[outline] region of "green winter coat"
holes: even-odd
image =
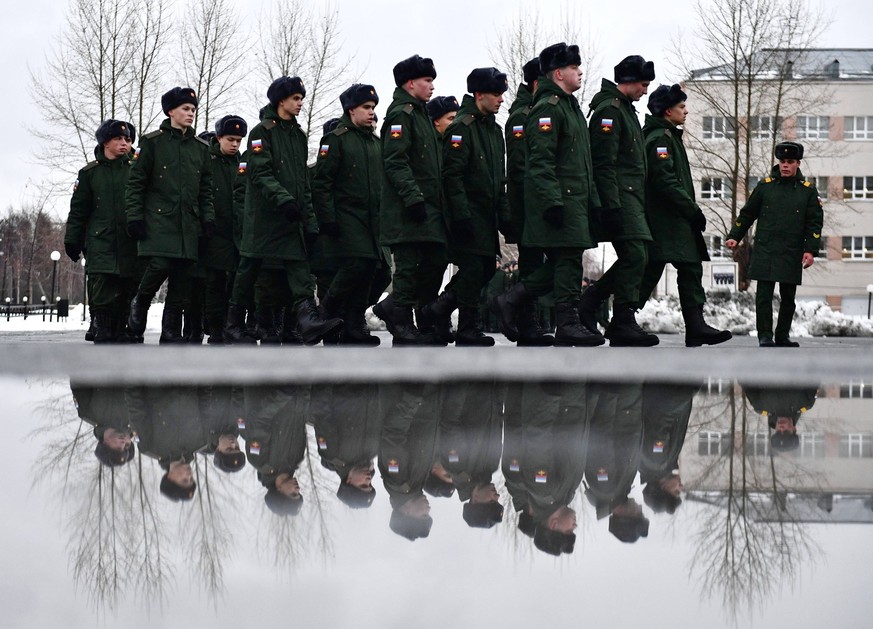
[[[694,396],[701,387],[697,385],[653,383],[644,383],[643,388],[642,401],[643,437],[639,469],[641,483],[654,482],[672,475],[673,470],[679,468],[679,456],[685,441]]]
[[[380,236],[381,244],[386,246],[408,242],[434,242],[446,244],[446,230],[440,179],[441,167],[441,149],[438,135],[425,109],[424,103],[408,94],[403,88],[399,87],[394,90],[393,99],[384,119],[381,134],[384,175],[381,204]],[[426,203],[426,220],[420,224],[410,218],[407,208],[419,202]]]
[[[652,240],[646,219],[645,206],[646,162],[642,132],[633,103],[619,91],[613,82],[603,78],[600,92],[595,95],[590,103],[591,115],[589,122],[591,148],[595,179],[600,200],[605,211],[621,207],[623,219],[623,232],[616,240]],[[600,242],[610,239],[595,225],[595,235]]]
[[[525,128],[528,154],[524,185],[524,200],[525,214],[522,244],[529,247],[566,247],[584,249],[593,248],[595,244],[589,229],[589,210],[601,206],[594,182],[588,132],[583,115],[575,97],[565,92],[548,78],[543,77],[539,82],[532,109],[529,114]],[[551,226],[543,217],[544,212],[552,206],[562,206],[564,210],[564,225],[559,228]]]
[[[210,239],[205,239],[201,252],[201,262],[204,266],[228,272],[235,271],[238,263],[238,255],[234,239],[234,188],[240,165],[240,154],[224,155],[217,140],[213,139],[211,146],[211,162],[213,183],[215,218],[217,229],[216,235]]]
[[[645,194],[647,218],[653,241],[649,248],[649,259],[656,261],[679,262],[693,262],[708,261],[709,257],[702,233],[692,227],[690,221],[700,209],[695,200],[694,186],[688,158],[683,142],[683,131],[662,117],[646,116],[643,130],[647,168],[647,173]]]
[[[165,468],[170,462],[182,460],[188,462],[192,461],[195,453],[207,445],[208,436],[203,424],[200,409],[200,400],[197,388],[192,386],[156,387],[132,387],[125,390],[125,396],[131,424],[135,431],[140,452],[155,459]]]
[[[158,130],[144,135],[136,152],[129,177],[126,192],[127,222],[145,220],[146,237],[138,243],[138,255],[198,260],[198,240],[202,232],[202,224],[215,221],[213,202],[211,159],[208,143],[196,136],[192,128],[184,132],[171,126],[170,121],[165,119]]]
[[[126,234],[127,221],[125,201],[125,194],[130,168],[130,158],[125,156],[112,160],[106,159],[102,146],[95,149],[96,159],[80,169],[70,202],[70,210],[67,220],[64,243],[84,247],[88,273],[104,273],[130,277],[136,275],[137,255],[136,242]]]
[[[244,389],[245,416],[240,424],[240,432],[246,443],[245,449],[248,462],[256,469],[260,483],[267,488],[275,487],[276,478],[284,473],[294,476],[306,453],[306,408],[308,404],[308,391],[306,387],[284,386],[251,386]]]
[[[307,139],[296,119],[282,120],[272,106],[268,105],[260,110],[260,122],[250,131],[248,141],[247,180],[242,240],[240,254],[252,258],[268,258],[303,261],[307,259],[304,237],[304,232],[317,233],[317,225],[312,207],[309,175],[307,165]],[[300,205],[304,220],[290,222],[279,208],[285,203],[295,201]]]
[[[246,190],[248,182],[248,160],[249,154],[247,150],[242,153],[239,163],[237,174],[234,182],[233,195],[233,242],[237,252],[240,250],[242,242],[242,235],[245,211],[245,202]]]
[[[758,184],[745,204],[727,238],[740,241],[754,222],[758,221],[753,245],[749,274],[750,279],[797,284],[802,284],[802,257],[805,251],[817,255],[821,245],[821,232],[823,221],[823,211],[816,187],[805,180],[799,168],[794,178],[781,178],[777,164],[772,170],[771,175]]]
[[[342,256],[379,259],[381,252],[379,245],[379,213],[383,174],[380,142],[370,127],[361,128],[352,123],[348,115],[344,113],[336,129],[323,137],[319,150],[312,187],[313,202],[318,220],[323,223],[335,222],[339,225],[340,235],[336,239],[322,236],[325,246],[325,255],[331,257]]]
[[[527,154],[527,146],[525,134],[525,127],[529,113],[532,107],[533,95],[527,85],[520,84],[517,91],[517,95],[510,108],[508,117],[505,124],[506,162],[507,183],[506,187],[507,201],[513,226],[519,238],[523,231],[524,217],[524,182]],[[516,240],[507,240],[509,244]]]
[[[505,188],[505,149],[503,137],[494,115],[484,114],[478,109],[472,96],[464,95],[457,117],[443,135],[443,152],[442,179],[449,222],[470,219],[473,225],[474,237],[470,243],[459,244],[449,237],[452,250],[480,256],[495,256],[499,251],[498,227],[509,219]]]

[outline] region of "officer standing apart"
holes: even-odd
[[[615,83],[603,78],[600,92],[594,96],[590,105],[592,112],[589,124],[594,175],[602,207],[594,215],[594,236],[599,241],[612,241],[618,259],[598,281],[584,293],[580,305],[581,321],[591,331],[597,333],[596,312],[602,302],[614,294],[614,315],[606,331],[611,346],[654,346],[659,342],[655,335],[644,332],[635,321],[635,312],[640,299],[640,284],[647,261],[646,242],[652,239],[646,219],[645,203],[646,162],[640,124],[633,104],[646,94],[649,84],[655,77],[654,64],[636,55],[624,58],[614,69]]]
[[[340,319],[323,320],[314,299],[315,285],[307,259],[308,242],[312,242],[317,234],[317,224],[311,203],[310,183],[307,168],[307,140],[297,120],[306,92],[301,78],[284,76],[274,80],[267,91],[269,103],[260,110],[260,121],[249,134],[241,258],[235,279],[227,316],[225,340],[232,343],[256,343],[255,337],[247,334],[245,328],[245,310],[254,306],[254,287],[264,259],[271,258],[281,264],[292,298],[300,333],[306,344],[317,344],[324,336],[343,325]]]
[[[505,233],[512,231],[505,194],[505,150],[502,132],[495,119],[508,86],[506,74],[491,67],[474,69],[467,78],[467,90],[457,117],[444,134],[442,178],[450,224],[449,231],[450,257],[459,269],[437,301],[422,308],[422,320],[439,331],[449,329],[451,312],[459,307],[458,328],[455,338],[456,346],[494,346],[494,339],[482,332],[478,311],[479,295],[495,272],[494,258],[499,252],[498,228]]]
[[[557,309],[556,346],[594,346],[603,344],[603,338],[581,326],[576,307],[580,294],[583,275],[583,251],[595,245],[589,230],[589,209],[600,205],[592,174],[591,156],[585,120],[574,94],[581,86],[582,78],[580,49],[562,42],[545,48],[539,56],[541,75],[526,128],[528,155],[524,187],[524,230],[521,240],[522,246],[542,249],[548,261],[530,274],[520,268],[521,280],[511,289],[491,302],[503,334],[514,343],[519,340],[518,315],[533,299],[553,291]]]
[[[94,343],[100,344],[128,339],[123,333],[127,320],[127,310],[138,283],[136,242],[127,234],[124,196],[130,170],[130,148],[136,131],[128,122],[110,119],[103,122],[96,131],[95,159],[79,171],[71,199],[64,240],[65,252],[75,264],[82,253],[87,252],[88,291],[91,298],[90,307],[94,330]]]
[[[151,301],[166,279],[168,286],[162,320],[161,343],[185,343],[181,332],[183,311],[190,303],[193,265],[199,258],[199,236],[210,238],[216,233],[209,144],[196,136],[192,126],[198,100],[192,88],[174,87],[161,97],[162,110],[167,116],[158,129],[142,137],[129,177],[126,194],[128,234],[138,242],[138,255],[147,259],[147,264],[137,292],[131,303],[128,325],[134,334],[141,335],[145,331],[147,314]]]
[[[369,305],[370,292],[381,257],[379,242],[379,210],[382,182],[382,163],[380,142],[374,134],[372,122],[379,99],[373,85],[354,84],[340,95],[343,114],[334,130],[325,135],[320,146],[313,183],[313,200],[326,255],[336,260],[338,269],[321,303],[327,317],[341,316],[345,323],[340,343],[371,346],[379,345],[379,339],[369,333],[364,313]]]
[[[695,200],[694,187],[689,164],[683,141],[683,128],[688,112],[686,105],[687,96],[677,83],[671,86],[661,85],[650,95],[648,106],[653,115],[647,114],[643,131],[647,164],[646,198],[646,213],[653,240],[649,245],[648,260],[641,283],[638,307],[642,308],[657,284],[668,262],[676,268],[679,297],[686,328],[685,346],[713,345],[727,341],[733,335],[728,331],[720,331],[706,324],[702,314],[706,298],[702,283],[702,261],[709,261],[709,256],[702,234],[706,226],[705,216]]]
[[[437,298],[447,263],[446,232],[440,181],[441,151],[436,131],[424,106],[433,94],[436,71],[432,60],[415,55],[398,63],[393,70],[396,87],[381,130],[384,176],[382,195],[380,229],[381,245],[391,247],[394,259],[393,293],[374,307],[373,312],[386,323],[395,345],[424,345],[436,342],[432,334],[422,334],[412,321],[412,312]]]
[[[789,335],[794,312],[797,286],[802,283],[802,270],[812,266],[815,256],[820,249],[823,220],[823,209],[816,187],[805,180],[799,166],[805,149],[797,142],[782,142],[775,147],[775,154],[778,164],[773,166],[770,176],[759,183],[742,209],[724,245],[733,250],[754,222],[758,221],[749,271],[749,277],[758,281],[756,295],[756,326],[760,347],[799,347],[798,343],[790,340]],[[774,340],[772,302],[776,282],[778,282],[781,297]]]

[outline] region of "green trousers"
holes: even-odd
[[[703,270],[701,262],[677,262],[671,263],[677,271],[677,285],[679,294],[680,304],[683,309],[705,304],[706,300],[705,292],[702,285]],[[662,275],[668,261],[650,261],[647,264],[640,284],[638,308],[642,308],[650,297]]]
[[[438,296],[444,273],[448,263],[446,247],[442,243],[420,242],[416,243],[401,243],[391,246],[394,257],[393,299],[396,305],[407,307],[421,307],[433,301]]]
[[[612,242],[618,258],[597,282],[597,286],[601,291],[614,296],[613,301],[614,307],[630,305],[636,306],[640,301],[640,286],[648,260],[648,254],[646,242],[641,240],[629,240]]]
[[[555,303],[571,303],[580,298],[583,275],[583,249],[561,247],[544,249],[546,260],[541,266],[526,276],[522,275],[521,282],[534,297],[541,297],[552,291]]]
[[[773,340],[773,299],[775,287],[775,282],[758,280],[756,292],[756,325],[759,341],[765,339]],[[775,333],[776,341],[789,339],[791,325],[796,307],[795,301],[797,285],[779,282],[780,302]]]
[[[250,309],[255,307],[255,284],[258,279],[264,259],[258,258],[241,257],[239,266],[235,278],[230,303]],[[280,272],[284,274],[285,282],[290,290],[295,308],[305,300],[313,298],[315,293],[315,283],[307,262],[300,260],[277,260],[281,267]]]
[[[371,288],[374,281],[379,260],[374,258],[354,257],[336,257],[337,270],[329,287],[331,295],[340,301],[348,308],[364,310],[370,305]]]
[[[146,303],[150,303],[165,280],[169,283],[165,302],[165,306],[175,306],[186,307],[190,301],[191,293],[191,275],[194,265],[194,261],[187,259],[152,256],[148,258],[143,276],[140,282],[138,290],[146,299]]]
[[[459,308],[478,308],[482,291],[493,277],[496,270],[494,256],[484,256],[461,252],[457,252],[452,255],[458,270],[445,289],[455,291]]]

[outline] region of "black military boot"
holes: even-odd
[[[340,344],[347,345],[353,345],[371,347],[375,347],[380,345],[380,338],[371,334],[366,319],[364,310],[358,307],[347,311],[344,317],[344,328],[341,337]]]
[[[333,296],[328,290],[320,300],[320,304],[323,318],[327,319],[340,318],[344,318],[342,315],[342,302]],[[325,336],[322,340],[323,345],[336,345],[340,343],[344,328],[340,328]]]
[[[710,326],[705,322],[703,314],[703,305],[692,306],[694,307],[683,308],[682,312],[686,327],[685,343],[687,347],[697,347],[703,345],[713,345],[725,342],[732,338],[731,332],[726,330],[719,330]]]
[[[129,317],[128,318],[128,327],[136,336],[141,337],[144,333],[147,322],[147,316],[151,299],[138,292],[131,301]]]
[[[517,343],[518,346],[542,347],[555,345],[555,338],[547,333],[539,327],[536,318],[536,305],[534,301],[529,301],[523,305],[519,311],[518,320],[518,331],[519,337]]]
[[[497,319],[499,328],[506,338],[513,342],[517,342],[519,338],[517,323],[518,316],[521,309],[527,302],[532,301],[532,297],[526,290],[523,283],[519,282],[508,291],[492,299],[490,306]]]
[[[195,310],[185,309],[183,316],[183,330],[182,335],[187,343],[199,345],[203,343],[204,334],[203,329],[202,312],[199,308]]]
[[[224,343],[229,344],[243,344],[252,345],[257,343],[256,337],[249,332],[246,327],[246,309],[239,305],[229,304],[223,336]]]
[[[393,347],[408,346],[423,346],[432,345],[433,341],[432,337],[422,335],[413,322],[412,306],[398,306],[392,302],[391,313],[391,317],[392,345]],[[383,300],[383,303],[388,300]]]
[[[89,327],[85,334],[85,340],[88,342],[94,342],[94,329],[95,325],[94,320],[94,313],[93,308],[89,307]]]
[[[255,316],[256,324],[256,336],[259,340],[261,345],[279,345],[281,341],[276,319],[276,308],[265,306],[261,306],[257,308]]]
[[[343,320],[339,318],[324,319],[314,299],[309,297],[296,308],[296,315],[300,333],[305,344],[310,345],[316,344],[320,341],[327,335],[343,326]]]
[[[208,335],[207,344],[212,345],[224,345],[224,339],[225,317],[214,313],[206,316],[206,326]]]
[[[182,334],[183,312],[181,306],[165,304],[162,317],[162,328],[159,340],[159,344],[183,344],[187,341]]]
[[[446,290],[435,300],[421,309],[418,328],[421,333],[432,333],[435,339],[441,345],[446,345],[455,341],[455,337],[451,329],[451,314],[457,307],[457,297],[453,290]]]
[[[605,337],[610,340],[610,346],[650,347],[658,344],[659,340],[656,335],[645,332],[637,323],[635,319],[635,309],[629,305],[616,306],[613,317],[607,328]]]
[[[393,335],[395,333],[393,320],[393,316],[395,308],[395,304],[392,295],[390,295],[380,302],[374,305],[373,310],[374,315],[384,322],[389,333]]]
[[[559,346],[593,347],[603,345],[606,340],[599,334],[594,334],[583,325],[579,319],[577,303],[557,303],[556,308],[556,316],[557,324],[554,345]]]
[[[280,337],[282,345],[297,346],[301,346],[304,344],[299,332],[296,315],[291,307],[287,306],[282,309],[281,324],[281,332]]]
[[[482,329],[479,315],[478,308],[459,308],[458,328],[455,338],[455,342],[456,346],[466,346],[489,347],[495,344],[494,338],[485,334]]]
[[[115,336],[112,325],[112,314],[109,309],[97,308],[92,311],[92,323],[94,328],[93,341],[96,344],[104,344],[114,342]]]
[[[598,287],[596,283],[591,285],[583,292],[581,297],[578,301],[578,312],[580,321],[591,333],[602,336],[597,325],[597,312],[606,298],[610,295]]]

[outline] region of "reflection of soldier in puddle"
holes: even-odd
[[[499,466],[502,446],[502,400],[495,395],[494,385],[489,383],[458,383],[442,385],[440,395],[440,414],[437,459],[429,475],[451,483],[450,487],[457,488],[459,498],[463,503],[463,518],[470,527],[489,528],[502,521],[503,509],[492,476]]]
[[[239,445],[239,423],[244,414],[244,405],[243,388],[237,387],[204,386],[200,388],[201,408],[207,435],[207,445],[204,453],[212,453],[214,465],[220,470],[228,473],[237,472],[245,466],[246,456]]]
[[[586,497],[595,508],[598,520],[609,516],[609,531],[622,542],[633,543],[641,537],[647,537],[649,521],[644,517],[641,506],[628,496],[639,465],[643,430],[642,411],[642,384],[588,384],[588,412],[589,430],[585,469]]]
[[[679,470],[679,456],[685,439],[694,396],[701,387],[694,385],[644,384],[643,389],[642,409],[643,423],[643,440],[640,463],[640,482],[645,485],[643,493],[645,503],[656,513],[665,512],[672,515],[682,502],[681,495],[683,487]]]
[[[123,388],[82,386],[71,382],[71,389],[79,418],[93,426],[93,433],[97,441],[94,454],[101,463],[108,467],[122,466],[130,461],[135,455],[136,450],[132,440],[129,417]]]
[[[246,443],[246,455],[249,462],[257,470],[258,478],[267,491],[264,497],[265,504],[274,513],[281,516],[298,515],[304,501],[296,474],[299,465],[305,456],[306,444],[305,420],[308,403],[308,391],[305,387],[291,386],[258,387],[253,386],[244,389],[245,413],[239,426]]]
[[[430,384],[391,384],[380,386],[380,402],[383,425],[379,447],[379,467],[384,486],[388,494],[392,509],[389,525],[392,531],[410,540],[428,536],[433,523],[430,513],[430,505],[422,489],[434,462],[438,424],[437,412],[439,397],[438,386]]]
[[[767,417],[768,425],[772,432],[770,438],[771,448],[776,451],[791,451],[799,448],[800,439],[797,433],[797,424],[801,415],[814,405],[819,387],[768,387],[740,384],[749,402],[757,413]]]
[[[311,392],[310,412],[314,423],[318,452],[322,465],[336,474],[339,480],[337,496],[343,503],[352,508],[367,508],[373,503],[376,493],[372,480],[374,473],[374,460],[377,455],[381,425],[379,410],[378,386],[370,384],[313,385]]]
[[[504,425],[503,448],[501,463],[501,469],[504,479],[506,488],[512,501],[512,506],[518,517],[518,529],[527,536],[532,538],[535,530],[530,502],[521,471],[521,461],[523,454],[523,436],[524,432],[522,407],[523,387],[520,383],[508,383],[503,386],[502,390],[504,405]]]

